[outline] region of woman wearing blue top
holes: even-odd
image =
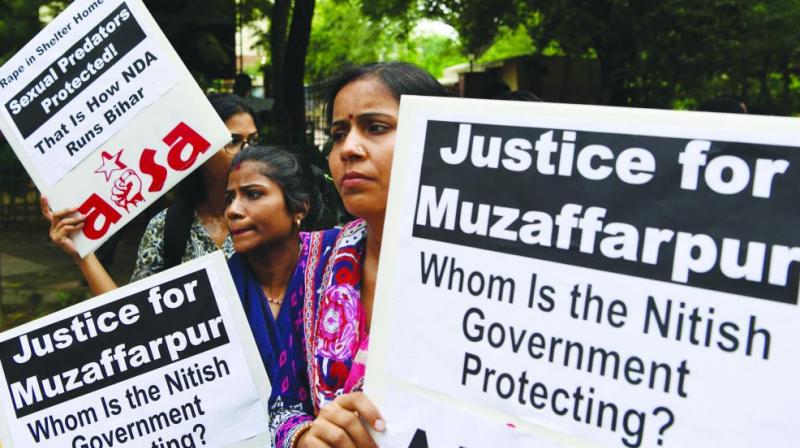
[[[299,356],[293,352],[302,349],[302,341],[294,341],[292,325],[302,325],[302,308],[305,286],[303,281],[307,256],[309,252],[308,235],[300,229],[316,229],[324,213],[321,187],[326,183],[322,171],[312,166],[305,167],[290,153],[277,147],[247,146],[235,155],[228,171],[224,197],[225,205],[224,218],[235,252],[229,260],[229,268],[269,377],[273,377],[279,365]],[[71,241],[67,235],[56,242],[66,251],[71,246]],[[67,215],[69,210],[50,214],[60,218]]]
[[[313,167],[305,169],[289,152],[273,147],[249,146],[234,157],[229,173],[225,197],[226,204],[225,217],[233,242],[235,253],[229,261],[229,267],[267,372],[272,379],[279,366],[296,357],[293,352],[302,349],[302,341],[294,339],[293,325],[302,325],[302,306],[305,288],[304,275],[309,249],[309,235],[301,230],[315,227],[323,213],[322,195],[318,186],[325,182],[321,172]]]

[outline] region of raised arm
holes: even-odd
[[[42,196],[40,202],[42,214],[50,223],[49,235],[52,242],[75,260],[93,295],[99,295],[113,290],[118,287],[94,254],[90,254],[83,258],[80,257],[73,241],[70,236],[74,232],[80,230],[84,224],[85,217],[79,214],[76,208],[70,208],[57,211],[52,210],[46,197]]]

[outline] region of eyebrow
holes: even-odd
[[[265,189],[269,187],[269,185],[262,184],[256,183],[253,183],[249,184],[241,185],[238,187],[241,191],[242,190],[257,188],[265,188]]]
[[[355,119],[357,121],[362,121],[374,118],[381,118],[386,117],[390,118],[395,119],[395,117],[389,113],[381,112],[366,112],[356,116]],[[328,129],[348,123],[351,120],[345,119],[341,119],[339,120],[333,121]]]

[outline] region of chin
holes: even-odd
[[[241,240],[237,241],[234,237],[233,244],[235,252],[240,253],[246,253],[252,251],[254,248],[254,244],[250,241],[246,240]]]
[[[344,204],[347,211],[354,216],[361,218],[367,218],[375,216],[383,216],[385,213],[385,197],[383,203],[373,199],[361,197],[363,198],[351,198],[345,201]]]
[[[233,246],[236,253],[240,253],[242,254],[247,253],[249,249],[249,245],[234,242]]]

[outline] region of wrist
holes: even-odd
[[[290,441],[290,448],[299,448],[299,443],[301,439],[311,428],[313,422],[307,422],[300,425],[294,433]]]

